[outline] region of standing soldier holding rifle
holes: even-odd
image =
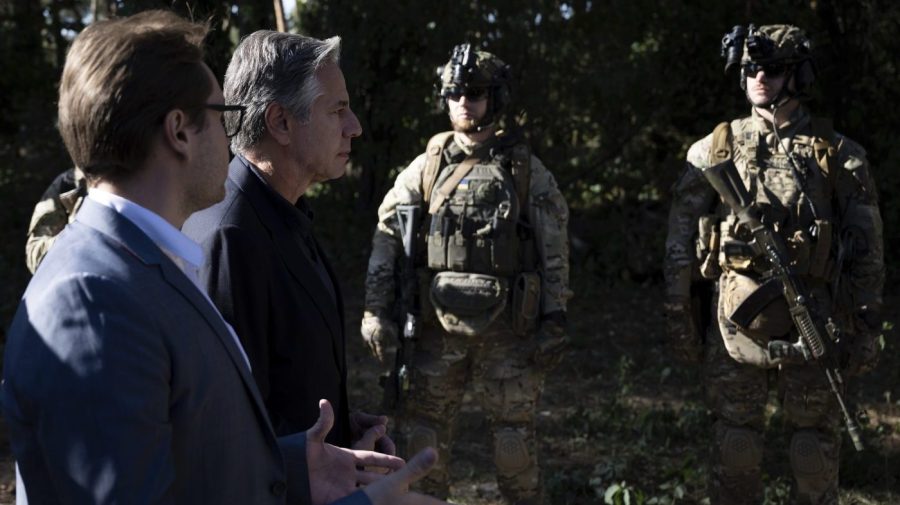
[[[521,140],[498,130],[498,121],[510,98],[509,69],[498,57],[463,44],[455,47],[450,62],[440,69],[440,99],[447,108],[454,131],[438,134],[429,141],[426,151],[401,173],[381,205],[368,270],[362,334],[379,360],[398,331],[394,321],[395,267],[405,255],[402,321],[416,323],[421,304],[421,331],[415,334],[416,324],[406,324],[389,394],[401,402],[397,417],[406,451],[412,455],[419,447],[438,446],[440,454],[439,464],[423,483],[428,492],[445,498],[448,493],[448,466],[454,421],[467,383],[473,374],[484,379],[483,405],[491,425],[494,443],[493,454],[500,491],[511,504],[538,504],[542,499],[534,426],[535,409],[546,371],[557,361],[567,340],[564,331],[568,285],[568,209],[552,175]],[[418,209],[422,224],[418,225],[409,206]]]
[[[881,223],[876,191],[862,147],[833,130],[829,121],[811,116],[801,104],[815,77],[809,41],[797,27],[786,25],[756,26],[736,27],[722,41],[727,70],[740,62],[740,84],[752,106],[750,116],[719,125],[714,132],[690,147],[686,170],[674,187],[666,255],[668,333],[678,355],[688,361],[703,361],[708,400],[715,417],[709,491],[712,504],[754,504],[762,502],[763,433],[770,370],[778,370],[778,395],[790,432],[787,452],[795,480],[793,504],[838,504],[838,467],[842,420],[857,450],[862,448],[858,425],[843,399],[844,378],[870,369],[876,364],[884,267]],[[714,280],[711,307],[700,307],[700,279]]]

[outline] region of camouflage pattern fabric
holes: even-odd
[[[499,488],[509,503],[541,503],[542,497],[534,429],[535,408],[541,389],[544,373],[533,363],[538,341],[534,334],[519,336],[512,331],[509,307],[483,333],[471,336],[451,335],[440,327],[428,296],[432,273],[424,268],[419,272],[422,307],[423,334],[416,346],[409,396],[404,399],[405,410],[397,414],[401,431],[400,446],[406,445],[405,457],[413,454],[417,448],[429,445],[438,447],[440,454],[439,466],[422,481],[423,490],[446,498],[449,484],[448,468],[453,437],[453,425],[463,395],[473,373],[484,378],[481,394],[477,395],[490,420],[494,446],[491,451],[497,471]],[[565,311],[570,296],[567,229],[568,209],[552,175],[537,158],[532,156],[529,196],[525,209],[534,231],[542,287],[541,314]],[[403,254],[394,210],[398,204],[422,204],[422,179],[427,157],[423,153],[400,173],[378,210],[379,220],[374,236],[366,281],[365,309],[372,313],[390,313],[395,303],[395,263]],[[469,154],[479,146],[468,144],[462,134],[454,134],[453,146]],[[418,250],[425,251],[424,242]]]
[[[71,169],[58,176],[45,191],[41,199],[36,205],[32,215],[28,232],[25,250],[26,254],[26,265],[29,271],[33,274],[59,234],[68,223],[72,222],[87,193],[86,181],[80,169]]]
[[[557,186],[553,176],[535,156],[531,157],[530,199],[528,207],[529,220],[534,228],[542,278],[542,313],[547,314],[556,311],[565,311],[567,301],[572,295],[569,285],[569,245],[567,232],[568,218],[568,207]],[[403,204],[422,204],[422,177],[427,155],[422,154],[397,176],[393,188],[388,192],[378,210],[379,221],[373,239],[372,251],[369,261],[365,289],[365,307],[373,313],[380,309],[389,313],[394,303],[395,292],[394,261],[402,255],[402,246],[395,215],[396,206]],[[466,153],[471,153],[476,146],[466,144],[461,135],[456,134],[453,141]]]
[[[870,343],[879,330],[878,318],[861,318],[861,314],[880,311],[884,273],[882,227],[877,196],[863,148],[848,138],[835,132],[832,142],[834,163],[827,174],[821,167],[809,114],[802,107],[778,130],[783,142],[779,146],[769,124],[757,114],[730,122],[734,138],[734,161],[745,184],[770,222],[775,222],[792,252],[793,264],[823,306],[834,305],[836,318],[851,340],[861,342],[858,348],[871,351]],[[733,351],[726,350],[717,299],[714,295],[712,307],[704,308],[713,322],[706,331],[705,346],[698,335],[669,334],[674,346],[690,345],[702,350],[707,399],[716,419],[711,464],[710,494],[713,504],[761,503],[761,448],[769,370],[738,362]],[[664,267],[671,318],[689,318],[691,286],[705,276],[718,281],[741,267],[701,240],[701,220],[714,218],[720,241],[746,238],[729,209],[720,204],[714,191],[705,181],[701,171],[710,166],[711,135],[694,144],[688,152],[686,169],[673,189]],[[814,365],[781,365],[778,369],[778,396],[790,431],[788,453],[795,479],[794,503],[837,504],[837,487],[840,417],[822,373]],[[802,235],[813,222],[809,205],[801,197],[801,189],[790,172],[788,150],[799,163],[807,195],[816,208],[820,218],[832,222],[834,235],[828,267],[818,273],[809,268],[809,256],[817,241]],[[839,241],[848,253],[839,272],[836,258]],[[669,324],[669,332],[678,332],[687,325]],[[790,340],[796,339],[795,333],[771,336]],[[749,267],[742,274],[755,275]]]
[[[440,456],[438,464],[420,483],[420,490],[446,499],[449,491],[449,468],[455,421],[467,383],[475,377],[481,386],[475,397],[487,415],[493,444],[492,450],[484,451],[493,455],[500,491],[511,504],[540,503],[541,489],[534,424],[535,410],[544,377],[530,362],[533,346],[528,345],[507,326],[498,321],[482,335],[474,336],[451,335],[434,325],[427,325],[417,345],[410,391],[404,402],[404,409],[397,418],[402,455],[408,456],[429,445],[436,447]]]
[[[759,34],[771,40],[774,44],[774,50],[768,58],[754,60],[759,62],[783,60],[784,61],[792,61],[806,57],[809,51],[810,42],[801,29],[792,25],[778,24],[761,26],[758,30]],[[741,61],[745,63],[753,60],[746,49],[746,42],[745,44],[745,50]]]

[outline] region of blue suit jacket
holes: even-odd
[[[304,434],[276,439],[254,381],[226,327],[199,290],[138,227],[111,209],[87,200],[76,218],[59,237],[29,285],[10,328],[4,359],[3,409],[10,427],[12,447],[31,503],[154,503],[215,504],[309,503]],[[347,501],[369,502],[360,492]]]

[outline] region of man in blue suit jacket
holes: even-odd
[[[187,22],[168,12],[154,11],[123,19],[92,24],[77,37],[69,52],[60,87],[59,128],[73,160],[87,174],[92,188],[75,221],[60,236],[29,284],[9,332],[4,358],[2,398],[13,449],[30,503],[126,503],[241,504],[326,503],[347,496],[340,503],[414,503],[402,488],[425,472],[434,458],[433,452],[401,469],[402,460],[377,453],[340,449],[322,442],[334,419],[329,404],[321,402],[322,417],[308,432],[280,438],[275,435],[239,340],[198,286],[197,270],[202,261],[202,249],[178,230],[189,214],[223,198],[228,151],[221,115],[241,108],[226,105],[216,80],[201,58],[206,27]],[[357,469],[368,464],[399,470],[384,479]]]

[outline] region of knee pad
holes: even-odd
[[[514,429],[503,429],[495,432],[494,437],[495,446],[494,461],[499,474],[507,476],[518,474],[532,465],[532,459],[527,446],[524,436]]]
[[[798,431],[792,436],[789,452],[790,461],[793,471],[796,476],[813,476],[823,474],[827,469],[826,461],[818,438],[814,432],[808,431]]]
[[[836,503],[837,497],[837,463],[836,459],[828,457],[826,448],[816,432],[811,430],[801,430],[793,434],[789,450],[789,457],[791,465],[797,484],[796,493],[804,502],[815,503]]]
[[[416,425],[409,432],[407,443],[407,457],[411,457],[423,449],[430,446],[439,451],[437,436],[437,432],[433,429],[420,425]]]
[[[756,469],[761,465],[763,453],[763,444],[760,435],[754,431],[749,429],[736,427],[725,427],[720,446],[722,464],[728,473],[742,473]]]

